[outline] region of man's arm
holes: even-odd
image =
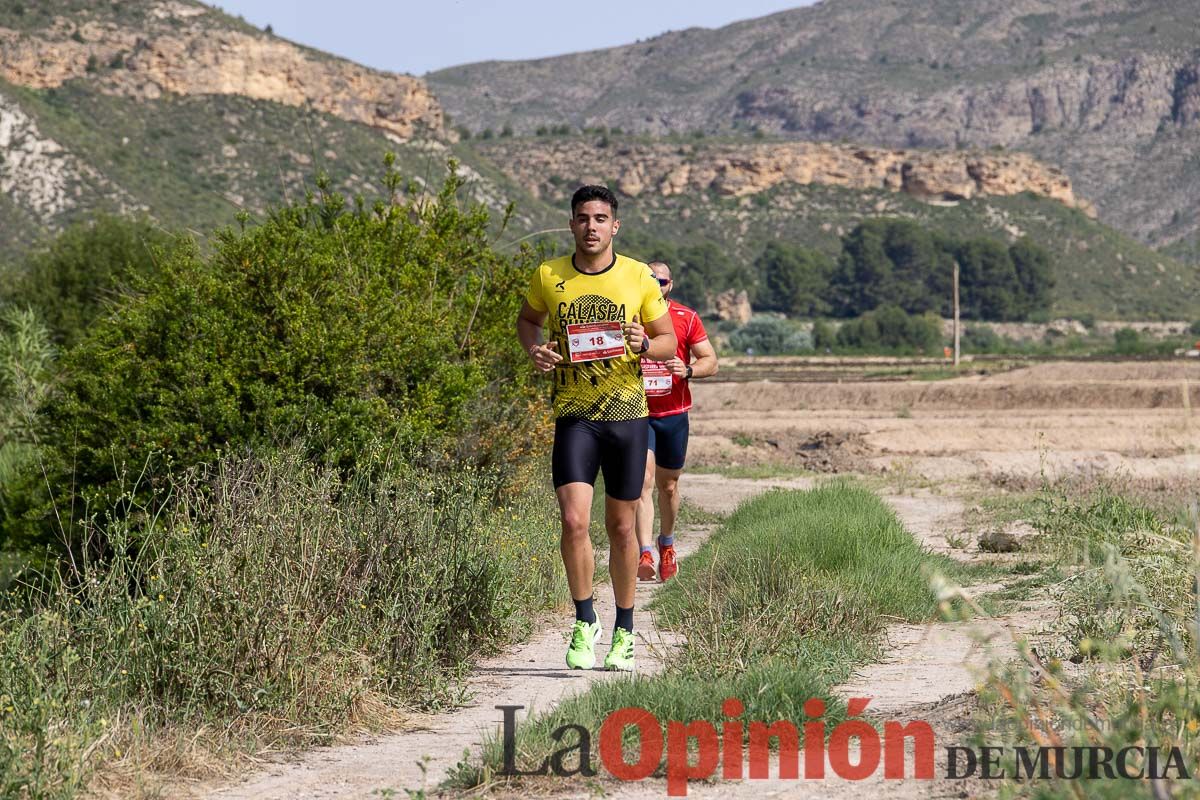
[[[555,365],[563,359],[557,352],[557,342],[542,343],[542,332],[548,312],[539,312],[525,300],[518,315],[517,322],[517,332],[520,343],[539,371],[546,372],[553,370]]]
[[[690,352],[694,359],[691,365],[692,369],[692,378],[703,378],[715,375],[718,371],[717,355],[710,341],[706,339],[692,345]]]
[[[634,317],[634,321],[623,326],[629,348],[637,355],[657,361],[665,361],[674,355],[677,347],[677,340],[669,314],[665,314],[644,325]],[[645,336],[650,338],[650,346],[648,350],[642,351]]]

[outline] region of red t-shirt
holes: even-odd
[[[692,403],[688,380],[673,378],[663,363],[642,359],[643,380],[646,386],[650,417],[661,417],[679,414],[690,410]],[[686,364],[691,364],[691,347],[708,339],[705,329],[696,311],[671,300],[668,305],[668,313],[673,323],[677,341],[677,356]]]

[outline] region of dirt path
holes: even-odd
[[[570,672],[560,667],[566,644],[565,627],[557,618],[528,642],[479,666],[469,684],[474,701],[454,712],[412,721],[408,730],[359,743],[311,751],[289,762],[275,763],[238,785],[207,793],[211,799],[230,800],[269,798],[368,798],[437,786],[467,751],[477,753],[485,733],[496,730],[501,715],[494,706],[513,703],[540,711],[608,676],[604,671]],[[871,696],[871,711],[895,719],[930,719],[941,736],[963,722],[963,696],[974,691],[980,672],[997,650],[1005,653],[1009,636],[1001,622],[970,625],[893,625],[885,632],[889,656],[881,663],[867,666],[838,691],[846,696]],[[957,782],[876,780],[852,783],[833,778],[822,781],[766,781],[693,784],[690,795],[705,798],[784,797],[858,798],[863,796],[901,798],[974,795]],[[920,492],[908,495],[884,495],[911,532],[933,550],[952,553],[945,534],[962,529],[964,505],[955,498]],[[806,489],[816,484],[812,478],[735,479],[713,474],[693,474],[681,481],[684,497],[708,511],[728,513],[747,498],[771,488]],[[639,616],[639,672],[652,672],[658,668],[652,653],[670,644],[654,626],[649,614]],[[622,799],[666,795],[662,780],[627,785],[604,781],[607,796]],[[711,531],[702,527],[680,533],[681,555],[692,553]],[[607,629],[613,616],[611,594],[598,590],[598,612]],[[571,784],[553,796],[592,796],[592,792]],[[653,595],[654,585],[639,585],[639,608]],[[954,720],[935,722],[955,708]]]

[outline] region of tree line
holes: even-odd
[[[933,313],[948,317],[952,312],[952,278],[954,262],[959,263],[961,316],[966,319],[993,321],[1019,321],[1050,309],[1054,279],[1051,256],[1043,247],[1025,237],[1010,245],[989,237],[957,237],[924,228],[919,223],[905,219],[883,218],[866,220],[842,237],[840,253],[835,258],[819,250],[782,240],[768,242],[748,268],[736,262],[728,250],[712,242],[682,245],[642,237],[630,241],[640,257],[664,259],[677,269],[675,296],[686,304],[704,307],[712,295],[730,289],[746,289],[754,309],[802,317],[855,317],[891,305],[911,314]]]

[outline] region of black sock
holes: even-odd
[[[633,615],[634,611],[633,607],[627,608],[623,608],[616,606],[616,618],[614,628],[618,627],[622,628],[631,633],[633,632]]]
[[[594,597],[590,597],[584,600],[574,600],[576,620],[584,621],[590,624],[594,623],[598,620],[593,607]]]

